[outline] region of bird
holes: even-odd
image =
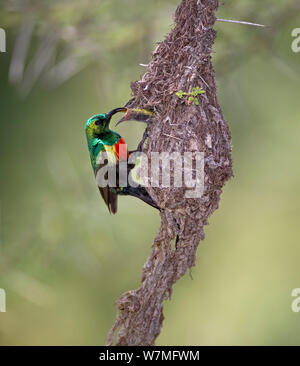
[[[142,139],[139,144],[137,148],[138,151],[142,151],[143,147],[144,144],[148,136],[148,128],[151,124],[155,118],[155,114],[154,110],[150,109],[135,107],[136,103],[135,99],[133,97],[124,107],[125,111],[124,109],[125,114],[116,124],[116,126],[120,124],[121,123],[132,120],[146,123],[147,127],[144,132]]]
[[[137,166],[128,163],[129,155],[133,152],[129,152],[125,140],[116,132],[110,129],[110,122],[113,115],[120,112],[125,112],[124,118],[118,122],[120,123],[130,119],[135,116],[136,110],[125,107],[120,108],[116,108],[107,113],[97,114],[88,119],[85,125],[85,130],[90,158],[92,166],[96,179],[100,193],[110,213],[115,214],[118,208],[118,195],[128,195],[138,198],[153,207],[159,209],[157,205],[149,195],[145,188],[140,184],[136,187],[132,187],[128,184],[128,174]],[[115,172],[116,178],[114,184],[110,185],[109,180],[105,186],[98,184],[97,176],[101,169],[110,167]],[[119,177],[121,162],[125,162],[127,169],[126,186],[121,185],[119,181]],[[108,179],[108,169],[106,169],[104,178]]]

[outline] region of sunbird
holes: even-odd
[[[153,207],[158,208],[157,204],[151,198],[144,187],[140,185],[137,187],[132,187],[128,185],[125,187],[119,186],[119,163],[128,159],[130,153],[124,140],[117,132],[111,130],[109,126],[112,116],[117,113],[122,112],[126,113],[119,123],[132,119],[142,120],[141,116],[143,113],[147,123],[151,112],[144,110],[123,107],[114,109],[108,113],[95,115],[87,120],[85,126],[85,130],[92,167],[96,177],[99,170],[107,164],[114,165],[116,174],[116,186],[109,186],[109,184],[103,187],[98,186],[101,195],[110,213],[115,214],[117,210],[118,195],[130,195],[138,198],[142,200]],[[127,164],[128,175],[131,170],[135,168],[135,164]]]

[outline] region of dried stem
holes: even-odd
[[[222,19],[218,18],[215,20],[222,22],[234,23],[239,24],[252,26],[261,27],[266,27],[265,25],[254,23],[242,21],[232,20]]]

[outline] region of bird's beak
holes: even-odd
[[[120,112],[127,112],[128,108],[122,107],[123,108],[118,108],[114,109],[108,113],[107,112],[106,117],[110,120],[113,115]]]
[[[152,120],[154,116],[154,112],[149,111],[144,109],[134,108],[124,108],[127,109],[127,110],[125,114],[122,119],[119,120],[116,124],[116,126],[126,121],[132,120],[140,122],[143,122],[147,124],[152,121]]]
[[[131,109],[129,108],[124,108],[125,110],[125,115],[117,122],[115,126],[119,125],[119,124],[124,122],[130,120],[131,116]]]

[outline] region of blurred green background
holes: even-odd
[[[145,69],[138,64],[148,64],[154,46],[172,27],[173,13],[180,0],[66,0],[38,1],[4,0],[0,8],[0,26],[7,31],[7,53],[0,53],[0,142],[1,160],[0,285],[7,293],[7,313],[0,313],[0,345],[102,345],[115,317],[114,301],[122,292],[139,287],[142,268],[159,225],[159,215],[155,210],[132,198],[120,198],[118,216],[110,216],[96,189],[83,130],[84,123],[90,116],[123,105],[130,97],[130,82],[139,79]],[[300,27],[299,1],[226,0],[217,13],[218,18],[236,19],[273,25],[267,29],[217,22],[216,27],[218,33],[213,56],[217,79],[219,99],[233,136],[234,177],[225,187],[219,210],[215,212],[206,231],[206,240],[199,245],[197,266],[192,270],[193,280],[188,275],[176,284],[172,300],[165,303],[165,322],[157,345],[300,345],[300,313],[293,313],[291,291],[300,286],[299,197],[300,176],[299,167],[300,106],[299,101],[300,55],[291,51],[291,30]],[[142,126],[132,123],[117,129],[134,148],[142,131]]]

